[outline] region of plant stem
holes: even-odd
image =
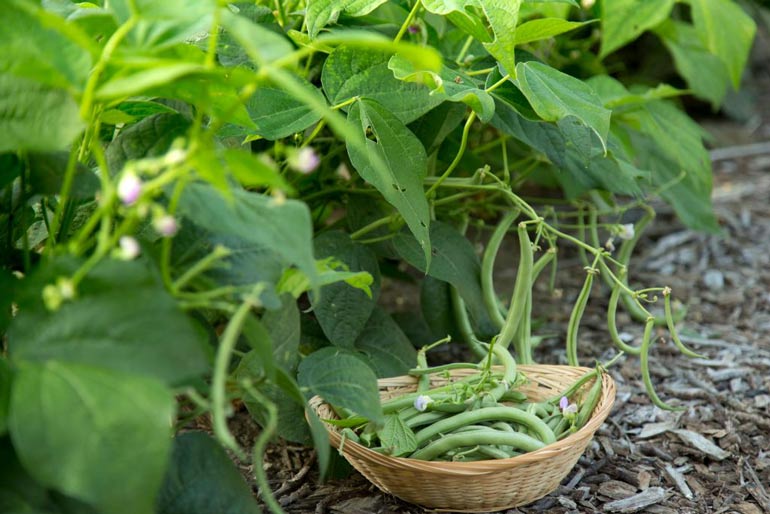
[[[426,191],[425,195],[429,198],[433,196],[435,191],[441,184],[451,173],[456,168],[463,156],[467,147],[469,131],[476,117],[475,111],[472,111],[469,116],[465,124],[459,149],[454,159],[450,165],[432,186]]]
[[[394,220],[395,215],[391,215],[379,219],[372,222],[358,230],[354,232],[350,235],[351,239],[355,240],[360,238],[370,232],[378,228],[388,224]]]
[[[191,280],[208,269],[217,261],[230,255],[231,251],[223,246],[216,246],[212,251],[186,270],[171,286],[170,291],[175,294],[178,294],[185,285]]]
[[[421,0],[415,0],[415,3],[401,27],[399,31],[394,39],[394,43],[397,43],[401,40],[411,24],[419,9],[421,5]]]
[[[471,45],[474,40],[474,36],[468,36],[460,51],[455,59],[455,63],[462,66],[462,61],[464,60],[467,53]],[[490,68],[491,70],[495,68]]]

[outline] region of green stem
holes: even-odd
[[[468,36],[456,58],[455,59],[455,63],[462,66],[462,61],[464,60],[467,53],[469,49],[474,40],[474,36]],[[490,72],[493,68],[490,68]]]
[[[204,66],[209,69],[213,69],[216,65],[216,60],[217,48],[219,37],[219,33],[221,13],[220,8],[217,1],[217,5],[214,10],[211,26],[209,30],[209,38],[206,56],[205,55]]]
[[[397,43],[401,40],[411,24],[419,9],[421,5],[421,0],[415,0],[415,3],[401,27],[399,31],[394,39],[394,43]]]
[[[224,247],[218,245],[207,255],[190,267],[172,284],[170,289],[172,293],[176,294],[195,277],[209,269],[216,262],[227,257],[231,254],[230,250]]]
[[[356,240],[378,228],[387,225],[393,221],[395,215],[391,215],[379,219],[372,222],[358,230],[354,232],[350,235],[351,239]]]
[[[429,198],[433,196],[436,189],[440,186],[442,182],[448,178],[452,171],[456,168],[463,156],[467,146],[470,129],[476,117],[475,111],[472,111],[469,116],[465,124],[459,149],[454,159],[450,165],[432,186],[426,191],[425,195]]]

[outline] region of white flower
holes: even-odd
[[[303,174],[308,174],[315,170],[320,165],[320,158],[316,152],[310,147],[305,147],[295,151],[291,152],[288,157],[288,163],[291,168]]]
[[[131,172],[125,172],[118,184],[117,194],[122,203],[127,206],[134,204],[140,197],[142,189],[142,182],[138,176]]]
[[[177,232],[179,228],[176,220],[173,216],[166,214],[157,218],[153,221],[153,225],[155,229],[158,233],[164,237],[173,237]]]
[[[628,240],[632,239],[635,235],[635,230],[633,224],[629,223],[629,224],[618,225],[618,237],[624,240]]]
[[[414,402],[414,406],[417,411],[423,412],[427,409],[428,405],[433,402],[432,398],[426,395],[419,395]]]
[[[567,397],[561,397],[559,404],[559,406],[562,412],[562,415],[568,418],[573,416],[577,414],[578,408],[576,403],[570,403]]]
[[[125,260],[133,260],[140,254],[141,250],[140,246],[138,242],[134,237],[128,236],[122,236],[119,241],[120,249],[119,256]]]

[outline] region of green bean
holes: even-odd
[[[664,410],[684,410],[684,408],[671,406],[662,401],[657,394],[654,389],[650,375],[648,357],[649,359],[649,350],[652,343],[652,331],[656,322],[651,316],[646,323],[641,347],[640,360],[641,373],[646,390],[653,404]]]
[[[498,337],[497,343],[504,347],[508,347],[513,339],[519,324],[524,314],[527,291],[531,289],[532,279],[533,254],[526,223],[523,222],[518,225],[517,233],[518,231],[520,250],[520,260],[510,306],[504,325]]]
[[[639,355],[641,351],[641,347],[636,347],[626,344],[620,337],[617,330],[616,320],[618,301],[621,292],[621,288],[620,284],[614,284],[609,301],[607,319],[609,335],[612,341],[619,350],[634,355]]]
[[[555,259],[557,251],[557,247],[552,246],[542,255],[534,262],[532,270],[532,283],[538,278],[540,274],[543,270],[549,263]]]
[[[555,437],[556,435],[557,440],[561,440],[562,438],[570,433],[567,429],[570,424],[569,420],[565,418],[561,418],[554,431]]]
[[[577,416],[575,425],[579,429],[589,420],[600,399],[602,390],[603,382],[601,373],[597,373],[595,380],[583,401]]]
[[[482,344],[483,347],[490,348],[487,364],[487,369],[489,369],[491,362],[489,360],[493,354],[503,366],[503,376],[500,384],[490,391],[489,394],[498,403],[502,397],[516,381],[517,377],[517,368],[516,362],[507,347],[501,346],[495,341],[490,345]]]
[[[488,429],[456,434],[449,434],[434,441],[410,455],[411,459],[430,460],[454,448],[465,446],[469,446],[485,444],[512,446],[525,451],[534,451],[543,447],[544,443],[534,438],[521,433],[509,433]]]
[[[432,423],[441,419],[447,417],[447,413],[439,411],[427,411],[419,414],[404,421],[408,427],[413,429],[417,427]]]
[[[486,355],[479,345],[479,341],[474,332],[463,300],[454,286],[450,285],[450,299],[457,327],[465,340],[466,343],[470,349],[477,357],[482,358]]]
[[[438,434],[451,432],[462,426],[487,421],[510,421],[515,422],[529,429],[533,429],[539,439],[546,443],[552,443],[555,439],[553,433],[547,425],[538,417],[515,408],[514,407],[487,407],[467,412],[460,413],[436,422],[429,426],[419,431],[415,434],[418,446],[422,444]]]
[[[663,289],[665,316],[666,321],[672,340],[680,351],[680,352],[689,357],[700,358],[705,358],[705,356],[694,351],[684,344],[679,337],[676,329],[675,322],[671,307],[671,289],[667,287]]]
[[[562,397],[570,398],[587,382],[592,378],[599,376],[599,370],[593,369],[584,374],[564,391],[548,400],[549,403],[554,404],[558,404]]]
[[[534,361],[532,354],[531,327],[532,305],[532,287],[526,291],[524,312],[523,316],[518,326],[514,341],[514,345],[519,362],[523,364],[532,364]]]
[[[471,385],[478,382],[482,379],[478,374],[474,374],[452,382],[452,383],[434,388],[427,391],[410,393],[399,396],[386,401],[382,402],[382,406],[384,414],[392,413],[400,409],[412,406],[415,399],[421,395],[430,395],[434,400],[443,399],[451,397],[448,393],[460,385]]]
[[[477,451],[493,459],[505,459],[510,458],[514,455],[500,448],[494,446],[486,445],[479,445]],[[514,452],[517,454],[519,452]]]
[[[461,369],[472,369],[479,370],[480,366],[476,363],[456,362],[428,368],[429,367],[420,367],[418,361],[418,367],[409,370],[407,374],[414,376],[420,376],[421,378],[427,374],[438,373],[445,371]],[[418,359],[419,357],[419,351],[418,353]]]
[[[519,211],[517,209],[508,213],[502,218],[492,234],[483,255],[481,267],[481,282],[484,304],[492,320],[499,330],[504,326],[505,319],[501,313],[500,303],[495,292],[494,283],[494,263],[502,241],[513,221],[518,217]]]
[[[518,390],[510,389],[504,393],[499,400],[500,401],[519,403],[526,401],[528,397],[527,398],[526,394]]]
[[[417,352],[417,366],[416,370],[410,370],[410,374],[412,374],[412,371],[422,371],[428,369],[427,362],[427,358],[426,351],[424,348]],[[419,377],[417,385],[417,392],[424,392],[429,390],[431,381],[429,375],[424,374]]]
[[[594,274],[596,273],[596,266],[601,258],[601,254],[597,254],[592,267],[587,270],[587,275],[582,289],[576,301],[570,316],[567,332],[566,349],[567,357],[569,365],[574,366],[579,366],[577,351],[579,325],[590,296]]]

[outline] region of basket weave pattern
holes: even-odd
[[[535,451],[511,458],[470,462],[434,462],[386,456],[349,440],[345,440],[342,450],[344,456],[354,467],[379,488],[408,502],[437,510],[460,512],[484,512],[502,510],[530,503],[544,496],[555,489],[574,466],[595,433],[609,414],[615,398],[615,385],[609,374],[604,374],[600,400],[589,421],[578,432]],[[563,392],[590,368],[544,365],[521,366],[517,369],[529,379],[520,389],[532,401],[542,401]],[[417,379],[410,375],[379,380],[380,395],[383,400],[416,390]],[[332,419],[337,417],[331,408],[318,396],[310,400],[310,405],[322,419]],[[326,424],[332,446],[339,448],[342,443],[337,427]],[[473,370],[458,370],[451,373],[452,380],[472,374]],[[444,377],[433,376],[430,384],[434,387],[448,383]],[[572,400],[580,400],[594,381],[589,381]]]

